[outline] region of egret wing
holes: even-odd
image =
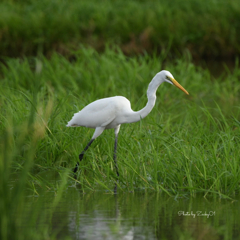
[[[113,99],[109,98],[104,98],[106,99],[101,99],[93,102],[88,105],[85,107],[79,112],[74,114],[73,118],[70,120],[67,126],[83,126],[91,128],[102,127],[104,127],[110,123],[115,119],[116,115],[116,113]]]

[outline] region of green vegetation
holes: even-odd
[[[199,69],[187,61],[178,60],[165,66],[189,92],[190,96],[185,95],[175,87],[164,83],[157,92],[158,98],[155,107],[148,117],[138,123],[122,125],[119,138],[118,158],[120,171],[119,188],[125,191],[133,191],[137,189],[151,189],[155,191],[164,191],[171,195],[175,195],[187,192],[193,194],[202,190],[206,194],[213,192],[223,195],[232,196],[238,192],[240,176],[239,171],[239,159],[240,153],[239,140],[240,136],[239,123],[239,109],[238,105],[240,88],[237,83],[240,73],[237,64],[233,73],[215,80],[207,70]],[[128,58],[123,55],[120,50],[108,50],[100,55],[92,49],[85,49],[76,53],[76,60],[73,64],[55,53],[49,61],[45,57],[21,60],[12,59],[7,62],[8,66],[2,69],[3,77],[1,83],[1,158],[6,167],[2,166],[2,171],[17,172],[22,168],[35,177],[48,169],[63,171],[60,169],[72,169],[78,159],[78,155],[83,149],[93,134],[93,130],[85,128],[66,128],[65,126],[75,112],[79,111],[85,105],[99,98],[116,95],[124,95],[131,101],[133,110],[141,109],[146,103],[146,89],[154,74],[163,68],[161,59],[146,56],[137,58]],[[106,130],[93,144],[86,154],[84,160],[80,163],[81,173],[77,178],[82,187],[82,191],[99,189],[99,187],[112,190],[116,179],[112,158],[114,139],[114,133],[110,130]],[[33,185],[39,183],[33,181]]]
[[[101,1],[94,0],[84,1],[72,0],[71,4],[67,1],[54,0],[50,1],[46,0],[41,1],[27,0],[23,1],[9,0],[2,0],[0,4],[0,51],[2,56],[14,56],[35,55],[43,52],[48,55],[55,51],[70,57],[72,49],[78,49],[81,44],[90,45],[99,50],[103,50],[107,43],[118,44],[124,52],[128,54],[159,51],[170,52],[175,55],[189,50],[194,58],[211,57],[229,57],[234,58],[240,54],[239,36],[240,30],[240,6],[238,2],[233,0],[226,1],[220,0],[199,1],[195,0],[184,1],[176,0],[171,1],[165,0],[160,1],[154,0],[147,1],[135,0],[129,1],[117,0],[113,1],[109,0]]]
[[[54,228],[52,221],[55,209],[63,198],[64,191],[70,186],[76,186],[77,194],[102,190],[112,193],[116,183],[120,193],[143,191],[153,193],[164,193],[175,198],[193,196],[200,192],[205,196],[216,195],[220,198],[235,199],[239,193],[240,175],[240,107],[239,64],[237,59],[232,72],[226,67],[217,78],[211,75],[209,71],[195,66],[190,59],[199,60],[222,57],[236,59],[240,52],[239,38],[240,28],[240,4],[236,1],[201,1],[157,0],[143,1],[139,0],[125,1],[121,0],[89,1],[65,1],[1,0],[0,5],[0,184],[0,239],[58,239],[59,228]],[[78,160],[78,156],[90,139],[94,130],[85,128],[67,128],[66,124],[77,111],[96,99],[117,95],[123,95],[131,101],[133,111],[140,109],[147,103],[146,93],[147,87],[153,76],[162,69],[167,69],[191,95],[188,96],[175,87],[165,83],[158,89],[156,105],[150,114],[140,122],[121,126],[118,145],[118,163],[120,176],[117,180],[113,160],[114,130],[106,130],[92,145],[86,153],[80,167],[76,181],[73,177],[72,170]],[[45,204],[44,196],[48,193],[55,195],[48,203],[48,210],[41,210]],[[34,196],[37,200],[28,205],[26,196]],[[182,238],[189,235],[188,229],[183,228]],[[61,179],[53,183],[54,178]],[[27,220],[21,221],[24,215]]]

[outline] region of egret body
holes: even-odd
[[[81,110],[77,113],[75,113],[71,120],[68,122],[67,127],[73,127],[82,126],[90,128],[95,128],[95,131],[90,141],[87,145],[83,151],[79,156],[79,160],[82,160],[85,152],[92,143],[105,129],[109,129],[113,128],[115,132],[115,138],[114,153],[113,157],[115,164],[117,175],[119,176],[116,157],[117,149],[117,139],[121,124],[127,123],[131,123],[139,121],[147,116],[151,111],[155,104],[156,98],[156,92],[159,86],[164,82],[166,82],[174,85],[180,89],[187,94],[189,93],[177,82],[169,71],[163,70],[155,75],[148,87],[147,94],[148,101],[145,107],[138,111],[132,111],[130,101],[126,98],[122,96],[118,96],[100,99],[93,102],[88,105]],[[78,170],[79,163],[77,162],[74,172]]]

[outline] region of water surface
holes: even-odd
[[[74,239],[78,240],[89,239],[124,239],[128,240],[133,239],[239,239],[240,233],[240,215],[239,213],[240,205],[239,201],[233,201],[219,198],[219,196],[213,196],[205,198],[201,195],[193,197],[174,198],[162,193],[140,191],[131,193],[125,192],[120,192],[113,194],[104,191],[83,193],[76,187],[70,187],[63,193],[63,197],[56,201],[54,206],[50,205],[57,197],[54,192],[45,193],[44,196],[38,198],[28,197],[28,206],[35,204],[36,207],[40,201],[42,215],[46,218],[39,218],[38,227],[42,225],[46,224],[50,227],[52,234],[55,234],[57,239]],[[26,228],[29,222],[29,221],[26,221]],[[29,220],[26,216],[25,220]]]

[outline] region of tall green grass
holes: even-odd
[[[163,64],[163,58],[146,56],[127,58],[119,49],[111,50],[107,49],[102,55],[91,49],[83,49],[75,53],[76,59],[72,63],[55,53],[49,60],[44,57],[23,59],[9,59],[6,66],[1,65],[0,110],[0,214],[1,239],[31,239],[56,238],[57,231],[50,234],[47,223],[42,225],[33,231],[25,231],[20,220],[16,215],[26,214],[25,203],[26,195],[41,196],[46,191],[53,191],[56,197],[50,204],[53,210],[43,214],[36,206],[41,206],[41,200],[29,209],[29,221],[35,226],[39,221],[46,223],[51,220],[51,216],[61,197],[65,187],[78,183],[82,192],[101,190],[112,191],[116,183],[119,191],[129,191],[146,190],[164,192],[171,196],[194,195],[201,191],[205,196],[215,193],[222,197],[233,197],[239,193],[240,176],[239,171],[240,142],[239,97],[240,88],[238,83],[240,74],[237,61],[233,72],[227,71],[216,80],[208,70],[195,67],[191,62],[183,59]],[[189,96],[168,84],[164,84],[158,88],[156,105],[148,117],[137,123],[122,125],[119,137],[118,152],[119,180],[116,176],[113,160],[114,131],[107,130],[93,143],[80,164],[80,171],[75,181],[71,169],[75,166],[79,154],[92,136],[94,130],[86,128],[67,128],[66,124],[71,118],[73,114],[83,108],[88,103],[100,98],[122,94],[131,100],[133,110],[138,110],[146,105],[146,91],[148,84],[154,75],[162,69],[168,69],[174,76],[189,92]],[[52,177],[46,177],[53,173],[62,179],[60,184],[51,183]]]
[[[122,125],[119,137],[118,152],[118,161],[120,176],[118,183],[118,188],[127,191],[133,191],[137,189],[151,189],[155,191],[164,191],[171,195],[175,195],[183,192],[194,194],[199,191],[208,194],[214,192],[224,196],[232,196],[238,192],[239,188],[239,105],[239,88],[238,81],[240,74],[237,63],[233,72],[229,72],[216,79],[212,77],[208,70],[197,68],[189,62],[181,60],[163,65],[161,58],[145,56],[136,58],[128,58],[118,50],[107,50],[101,55],[90,49],[83,49],[76,53],[76,61],[72,64],[64,58],[56,54],[49,60],[43,57],[23,60],[10,59],[7,67],[2,67],[1,94],[1,149],[8,149],[1,152],[1,161],[8,158],[7,170],[13,172],[17,172],[25,168],[26,158],[31,164],[27,171],[35,176],[41,176],[42,172],[52,168],[59,171],[63,168],[72,169],[78,159],[78,155],[83,149],[93,134],[93,130],[85,128],[66,128],[66,124],[71,118],[73,114],[81,109],[87,104],[99,98],[117,95],[123,95],[130,99],[134,111],[142,108],[146,103],[146,91],[148,84],[154,75],[163,68],[170,70],[174,76],[189,92],[189,97],[170,85],[164,84],[158,89],[156,106],[147,117],[138,123]],[[81,173],[77,176],[84,192],[88,189],[95,190],[100,188],[112,190],[117,180],[112,159],[114,140],[114,133],[110,130],[106,130],[91,146],[80,165]],[[11,132],[11,141],[6,141],[7,131]],[[27,135],[19,144],[22,134]]]
[[[34,161],[39,144],[45,136],[45,127],[42,121],[35,119],[34,98],[28,100],[31,105],[26,104],[25,99],[19,104],[21,100],[16,93],[15,97],[13,89],[5,88],[1,92],[7,91],[1,97],[1,114],[0,161],[0,238],[3,240],[12,239],[26,240],[31,239],[55,239],[58,229],[54,230],[49,230],[49,223],[51,223],[52,215],[58,203],[67,184],[67,169],[60,171],[61,181],[59,184],[54,184],[40,176],[35,174],[33,170],[36,163]],[[39,200],[38,197],[43,195],[48,190],[55,191],[55,198],[49,203],[50,211],[41,211],[43,204],[42,199]],[[36,199],[31,204],[27,204],[27,199],[31,196]],[[26,97],[25,93],[16,90],[16,92],[22,94]],[[8,110],[8,104],[13,105]],[[15,122],[17,115],[19,121]],[[20,111],[23,115],[19,116]]]
[[[170,2],[166,0],[158,1],[154,0],[148,1],[141,1],[137,0],[127,1],[118,0],[112,1],[108,0],[99,2],[95,0],[85,1],[74,0],[70,3],[66,1],[54,0],[50,1],[44,0],[40,2],[32,0],[22,1],[10,0],[3,0],[0,4],[0,34],[1,38],[0,51],[2,56],[15,56],[36,55],[39,51],[50,55],[54,50],[66,55],[71,55],[71,49],[79,49],[79,43],[93,46],[97,49],[103,50],[107,42],[118,44],[126,54],[160,51],[169,51],[174,54],[188,50],[197,58],[206,57],[235,57],[239,55],[239,34],[240,30],[239,5],[237,1],[199,1],[195,0],[183,1],[175,0]]]

